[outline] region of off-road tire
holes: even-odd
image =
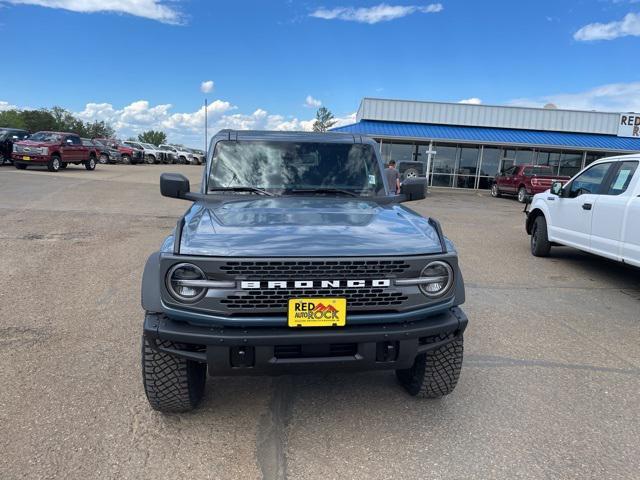
[[[53,155],[47,164],[47,167],[50,172],[56,172],[60,170],[61,160],[59,156],[55,155]]]
[[[19,163],[15,163],[14,165],[16,169],[25,170],[27,169],[27,165]]]
[[[151,155],[147,155],[145,158],[145,163],[150,164],[154,164],[156,163],[155,158],[155,156]]]
[[[517,198],[520,203],[526,203],[528,195],[525,187],[520,187],[518,191]]]
[[[84,164],[85,168],[90,171],[95,170],[96,165],[96,161],[95,157],[91,156]]]
[[[101,154],[98,159],[99,163],[104,165],[109,163],[109,156],[105,154]]]
[[[187,164],[187,158],[184,156],[179,156],[178,163],[181,164]]]
[[[403,172],[403,179],[416,178],[418,178],[420,174],[419,175],[419,171],[415,168],[409,168]]]
[[[497,184],[495,183],[494,183],[491,188],[491,196],[495,198],[499,198],[501,197],[501,193]]]
[[[548,238],[548,232],[546,219],[543,215],[539,215],[534,221],[531,232],[531,253],[537,257],[546,257],[549,255],[552,245]]]
[[[206,380],[206,364],[191,361],[153,349],[147,339],[143,337],[142,342],[142,368],[143,384],[148,401],[153,409],[167,413],[178,413],[190,411],[196,407],[203,397]],[[169,341],[159,341],[157,345],[168,348],[175,348],[179,346]]]
[[[463,337],[459,336],[448,343],[435,350],[417,356],[411,368],[396,371],[396,375],[400,383],[410,395],[422,398],[439,398],[452,392],[458,383],[463,360]],[[447,338],[447,335],[443,335],[434,341],[441,341]]]

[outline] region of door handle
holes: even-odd
[[[592,204],[590,203],[584,203],[582,206],[583,209],[586,210],[591,210],[592,208]]]

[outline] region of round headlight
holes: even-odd
[[[166,285],[170,294],[179,301],[192,303],[201,299],[207,293],[207,288],[198,285],[198,283],[206,279],[204,272],[196,265],[185,263],[174,265],[169,271],[166,278]]]
[[[442,296],[449,291],[453,283],[453,269],[448,263],[441,261],[433,261],[426,266],[422,271],[420,276],[423,281],[420,285],[421,291],[427,296],[432,298]]]

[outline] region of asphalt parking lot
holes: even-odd
[[[598,478],[638,478],[640,467],[640,271],[572,250],[557,247],[549,259],[532,258],[523,228],[522,206],[511,199],[492,199],[486,193],[438,191],[411,207],[440,219],[446,234],[457,244],[467,287],[465,310],[470,318],[461,380],[455,392],[443,400],[427,401],[410,398],[396,383],[392,372],[265,378],[217,378],[208,380],[206,397],[200,409],[191,414],[166,416],[150,410],[142,390],[139,357],[142,314],[139,299],[141,273],[147,256],[157,248],[188,203],[160,197],[158,183],[161,171],[182,171],[197,185],[202,167],[99,165],[93,173],[74,165],[60,173],[0,167],[0,407],[0,478],[133,479],[149,478],[430,479]]]

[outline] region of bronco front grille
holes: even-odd
[[[220,270],[239,279],[266,280],[274,280],[324,278],[338,279],[355,278],[365,279],[370,278],[382,278],[401,275],[410,268],[409,264],[402,260],[306,260],[304,261],[230,261],[221,266]]]
[[[289,299],[294,298],[321,297],[338,297],[347,299],[347,308],[386,309],[395,306],[399,306],[409,298],[398,291],[390,291],[380,288],[365,287],[367,288],[337,289],[280,289],[247,291],[244,295],[231,295],[219,301],[231,310],[248,309],[280,309],[286,311]]]

